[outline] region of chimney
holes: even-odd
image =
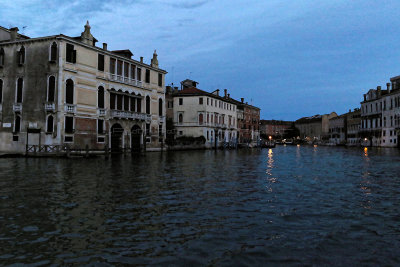
[[[107,43],[103,43],[103,50],[107,50]]]
[[[143,57],[140,57],[140,62],[143,63]]]
[[[224,89],[224,97],[227,98],[227,89]]]
[[[178,87],[174,87],[174,91],[175,93],[178,92]]]
[[[353,110],[349,109],[349,113],[353,112],[351,111]]]
[[[377,86],[377,96],[378,98],[381,97],[381,86]]]
[[[221,90],[217,89],[215,91],[217,96],[219,96],[219,91]]]
[[[390,93],[390,88],[391,84],[390,83],[386,83],[388,93]]]
[[[241,103],[244,103],[244,98],[241,98]]]
[[[228,94],[228,100],[230,98],[230,94]]]
[[[15,28],[10,28],[10,41],[15,41],[17,37],[18,31],[19,31],[18,27],[13,27]]]

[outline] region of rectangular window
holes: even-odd
[[[115,74],[116,59],[112,58],[110,58],[110,72],[111,74]]]
[[[129,78],[134,79],[136,78],[135,72],[136,74],[136,66],[135,65],[131,65],[131,77]]]
[[[118,75],[122,76],[122,72],[123,62],[121,60],[117,60],[117,75]]]
[[[73,142],[73,137],[71,136],[66,136],[65,135],[64,142]]]
[[[203,105],[203,98],[201,96],[199,99],[199,105]]]
[[[70,116],[66,117],[65,118],[65,133],[72,133],[74,132],[74,128],[73,117],[68,117]]]
[[[97,131],[98,129],[98,134],[104,134],[104,120],[98,120],[98,127]]]
[[[74,45],[70,44],[66,44],[66,61],[70,63],[76,63],[76,50],[74,50]]]
[[[183,105],[183,98],[179,98],[179,105]]]
[[[98,137],[97,140],[98,143],[104,143],[105,142],[105,138],[103,137]]]
[[[209,105],[209,98],[207,98],[207,105]]]
[[[139,81],[143,80],[141,78],[141,68],[137,68],[137,80]]]
[[[150,136],[150,124],[146,124],[146,129],[145,127],[146,133],[147,134],[145,135]]]
[[[162,75],[160,72],[158,75],[158,86],[161,87],[162,87]]]
[[[148,69],[146,69],[145,77],[145,81],[146,83],[150,83],[150,70]]]
[[[98,54],[98,70],[100,71],[104,71],[104,55],[100,54]]]
[[[124,77],[128,78],[129,76],[129,63],[125,62],[124,65]]]
[[[18,142],[19,141],[19,137],[15,135],[13,135],[13,140],[14,142]]]

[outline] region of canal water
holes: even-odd
[[[35,264],[32,266],[49,265],[80,265],[105,266],[129,264],[165,266],[200,266],[319,265],[400,265],[400,153],[394,149],[352,149],[329,147],[279,146],[273,149],[228,151],[199,151],[164,153],[148,153],[143,157],[120,156],[106,160],[100,157],[92,159],[16,158],[0,158],[0,265]]]

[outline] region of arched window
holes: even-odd
[[[115,104],[116,98],[116,94],[115,94],[111,92],[110,93],[110,109],[115,110],[115,106],[116,108]],[[113,90],[112,88],[111,90]]]
[[[54,119],[52,115],[51,115],[47,117],[47,131],[48,133],[52,133],[54,130],[54,122],[53,124]]]
[[[199,115],[199,124],[202,125],[203,123],[203,115],[201,112]]]
[[[123,110],[123,95],[119,94],[117,96],[117,110]]]
[[[17,57],[19,66],[20,65],[21,65],[25,63],[25,49],[23,45],[18,52],[18,56]]]
[[[54,102],[55,100],[55,85],[56,81],[54,76],[50,76],[49,79],[48,86],[48,90],[47,101],[50,102]]]
[[[98,108],[104,108],[104,89],[101,85],[98,89]]]
[[[4,66],[5,56],[4,50],[2,47],[0,50],[0,66]]]
[[[161,99],[159,99],[159,116],[162,116],[163,114],[163,100]]]
[[[150,97],[148,96],[146,96],[146,113],[149,114],[150,114]]]
[[[178,116],[178,121],[179,123],[183,123],[183,115],[181,112]]]
[[[21,118],[18,114],[17,116],[15,116],[14,131],[16,133],[20,132],[21,128]]]
[[[3,88],[3,80],[0,79],[0,105],[2,102]]]
[[[142,102],[142,98],[138,98],[137,100],[137,104],[136,109],[137,107],[137,112],[140,112],[138,113],[142,112],[141,106]]]
[[[16,99],[16,103],[22,103],[23,97],[22,99],[23,91],[23,79],[21,78],[20,77],[17,81]]]
[[[74,82],[70,79],[69,78],[66,82],[66,98],[65,102],[68,104],[73,104],[74,102]]]
[[[51,61],[55,62],[57,58],[57,43],[55,42],[53,42],[51,46],[50,53],[50,61]]]
[[[135,112],[136,110],[136,98],[134,97],[130,97],[130,111],[131,111]]]

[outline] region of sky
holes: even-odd
[[[360,106],[364,93],[380,84],[384,88],[389,79],[400,74],[400,17],[396,11],[400,9],[400,1],[396,0],[258,0],[106,0],[72,0],[68,1],[54,0],[0,0],[0,25],[4,27],[19,27],[21,33],[33,37],[61,34],[79,37],[88,19],[91,26],[91,32],[100,43],[107,42],[109,50],[130,49],[138,61],[142,55],[146,63],[150,63],[153,51],[157,49],[160,68],[167,70],[166,83],[178,86],[182,80],[189,78],[199,82],[198,88],[208,91],[227,89],[233,98],[239,99],[244,96],[245,101],[261,108],[261,119],[295,120],[301,117],[334,112],[341,114]]]

